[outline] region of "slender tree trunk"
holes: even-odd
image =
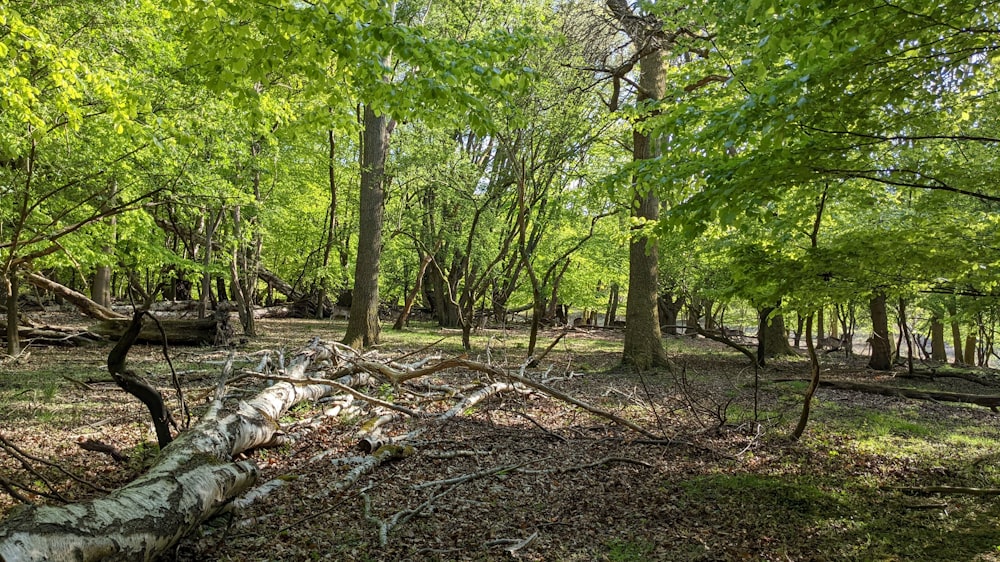
[[[369,106],[365,106],[363,120],[364,125],[361,164],[358,249],[351,312],[343,343],[357,348],[370,346],[379,343],[380,327],[378,314],[379,296],[379,264],[382,248],[382,229],[384,216],[385,180],[385,168],[392,126],[388,117],[384,115],[377,115]]]
[[[410,314],[417,295],[420,293],[422,286],[422,281],[427,269],[433,258],[432,254],[426,253],[421,256],[421,260],[416,277],[414,285],[407,295],[405,299],[403,308],[393,326],[393,330],[401,330],[408,324],[408,318]]]
[[[957,312],[956,306],[951,302],[948,309],[949,314],[952,318],[950,322],[954,349],[954,364],[959,365],[963,363],[964,356],[963,343],[961,335],[960,324],[956,318]]]
[[[6,297],[5,302],[6,307],[7,337],[7,354],[10,356],[17,356],[20,352],[20,341],[18,329],[19,321],[18,294],[18,278],[16,269],[10,269],[4,277],[5,293]]]
[[[337,223],[337,203],[336,160],[336,145],[334,132],[331,128],[327,133],[329,151],[328,174],[328,181],[330,196],[330,203],[327,213],[325,240],[323,247],[322,267],[321,271],[317,301],[316,318],[323,318],[329,285],[329,269],[333,247],[336,239]]]
[[[245,335],[253,337],[255,333],[255,325],[252,301],[253,294],[247,294],[246,290],[248,285],[241,277],[241,253],[238,247],[233,247],[230,265],[231,287],[234,299],[237,303],[238,312]],[[241,228],[242,218],[240,206],[236,206],[233,211],[234,233],[236,240],[241,240]]]
[[[647,236],[642,231],[635,231],[629,246],[629,282],[626,306],[626,324],[624,338],[623,364],[633,366],[640,370],[669,365],[662,343],[658,312],[658,245],[655,238]],[[640,58],[639,101],[661,99],[665,92],[665,72],[663,50],[655,49]],[[654,187],[640,185],[636,180],[632,201],[632,215],[641,223],[658,221],[660,203]],[[651,159],[659,156],[659,141],[637,130],[633,130],[633,160],[638,161]]]
[[[815,323],[816,329],[816,343],[825,338],[824,313],[823,307],[820,307],[816,313],[816,319]]]
[[[210,271],[212,256],[212,247],[215,231],[224,215],[224,211],[220,209],[219,213],[213,218],[212,213],[206,209],[208,214],[206,238],[203,251],[203,271],[202,276],[200,301],[198,311],[198,318],[205,318],[210,307],[211,295],[212,288],[211,281],[212,276]],[[224,294],[219,297],[224,299]]]
[[[908,373],[912,375],[914,367],[914,357],[911,337],[907,319],[906,304],[906,300],[900,297],[899,302],[900,326],[901,337],[905,339],[907,350],[907,363]]]
[[[813,316],[811,314],[806,318],[805,325],[805,330],[807,350],[810,359],[811,373],[811,378],[809,386],[807,388],[803,402],[803,408],[797,425],[793,432],[792,437],[794,440],[798,440],[804,432],[809,418],[811,406],[811,401],[816,390],[819,385],[820,375],[820,370],[812,333]]]
[[[888,330],[888,318],[885,294],[877,293],[870,301],[870,311],[873,328],[873,332],[871,336],[871,343],[872,353],[868,366],[875,370],[886,371],[892,369],[890,336]]]
[[[606,312],[604,324],[606,327],[613,325],[616,320],[617,312],[619,304],[619,284],[616,282],[610,284],[609,300]]]

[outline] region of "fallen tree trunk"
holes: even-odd
[[[231,325],[228,312],[221,311],[206,319],[182,319],[157,317],[163,330],[162,335],[159,327],[153,322],[144,322],[137,341],[149,343],[163,343],[164,334],[170,345],[227,345],[233,337],[234,331]],[[120,339],[130,325],[129,319],[107,319],[92,328],[94,332],[113,339]]]
[[[127,319],[127,317],[99,304],[80,293],[35,273],[29,272],[25,274],[25,279],[32,284],[42,289],[53,292],[72,304],[85,314],[93,318],[101,320]]]
[[[89,331],[66,327],[43,325],[45,326],[18,326],[19,339],[26,345],[75,346],[86,345],[100,342],[105,339],[100,335]],[[0,333],[0,341],[6,341],[6,334]]]
[[[853,382],[824,380],[819,383],[821,387],[860,392],[879,395],[905,398],[945,402],[973,404],[987,407],[996,412],[1000,404],[1000,395],[981,395],[941,391],[933,391]],[[774,382],[810,382],[803,379],[775,379]]]
[[[146,474],[104,498],[63,506],[31,506],[22,508],[0,525],[0,560],[6,562],[40,560],[154,560],[166,552],[183,536],[223,510],[231,501],[254,485],[258,476],[257,466],[251,461],[232,462],[232,458],[242,452],[269,444],[275,437],[278,419],[291,407],[300,402],[313,401],[339,390],[335,387],[322,384],[298,385],[279,381],[248,402],[241,402],[236,411],[227,414],[218,396],[202,419],[163,450],[157,462]],[[286,373],[288,377],[303,377],[308,366],[331,357],[330,349],[314,344],[299,353]]]

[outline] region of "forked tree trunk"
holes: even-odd
[[[231,461],[242,452],[266,445],[274,439],[278,419],[292,406],[300,402],[314,400],[338,391],[336,387],[320,384],[300,385],[278,382],[247,402],[241,402],[235,411],[225,412],[221,401],[216,400],[202,419],[163,450],[156,464],[145,474],[126,486],[102,498],[65,506],[32,506],[24,508],[0,524],[0,559],[6,562],[40,560],[154,560],[169,551],[182,537],[225,508],[228,503],[253,486],[258,476],[258,469],[252,461]],[[329,348],[314,346],[296,356],[288,372],[293,378],[302,377],[307,367],[330,356]]]

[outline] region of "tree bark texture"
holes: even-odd
[[[364,109],[364,126],[361,165],[358,249],[351,312],[343,343],[356,348],[367,347],[378,343],[380,334],[378,311],[379,297],[378,283],[379,279],[379,264],[382,248],[382,230],[384,214],[385,182],[385,164],[389,148],[390,120],[386,115],[378,115],[367,105]]]
[[[888,329],[888,318],[885,294],[879,293],[870,299],[870,311],[873,328],[873,332],[871,336],[871,345],[872,351],[868,366],[875,370],[887,371],[892,369],[891,348]]]
[[[931,359],[936,361],[947,362],[947,356],[944,339],[944,325],[939,316],[935,315],[931,321]]]
[[[656,240],[637,232],[630,242],[629,251],[629,281],[626,305],[626,323],[624,339],[623,364],[634,366],[640,370],[669,365],[662,343],[658,312],[658,245]],[[665,91],[665,70],[662,50],[655,49],[640,59],[640,100],[661,99]],[[631,214],[642,222],[658,220],[660,202],[653,188],[644,188],[637,183],[634,188]],[[638,131],[633,131],[633,160],[638,161],[655,158],[660,152],[657,140]]]
[[[763,365],[766,359],[795,354],[788,342],[783,316],[779,314],[771,317],[774,307],[765,307],[759,311],[758,340],[758,363]]]
[[[224,412],[222,401],[216,400],[201,421],[181,435],[162,451],[158,461],[147,473],[126,486],[103,498],[64,506],[27,506],[0,524],[0,560],[5,562],[42,560],[77,561],[116,560],[155,560],[164,554],[182,537],[225,508],[228,503],[255,484],[259,471],[252,461],[232,462],[232,458],[242,452],[268,444],[274,438],[278,419],[292,406],[300,402],[314,400],[339,391],[337,387],[321,384],[296,385],[288,382],[278,382],[247,402],[241,402],[234,412]],[[323,346],[315,346],[298,353],[285,377],[301,378],[310,364],[327,359],[331,352]]]

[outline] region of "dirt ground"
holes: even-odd
[[[808,376],[808,364],[801,356],[778,360],[756,374],[746,358],[712,341],[671,337],[665,341],[675,369],[641,375],[619,370],[620,331],[572,331],[530,375],[562,391],[629,419],[659,436],[653,440],[541,393],[503,392],[441,423],[400,419],[383,428],[387,436],[398,438],[422,430],[409,440],[414,454],[379,467],[343,491],[337,487],[362,453],[357,447],[359,430],[375,413],[368,409],[329,417],[329,404],[299,406],[281,420],[293,443],[252,453],[266,483],[279,478],[283,485],[235,516],[213,521],[180,544],[170,558],[178,560],[748,560],[999,560],[1000,508],[992,494],[1000,484],[998,419],[988,408],[819,389],[806,435],[797,442],[788,438],[800,411],[804,383],[772,381]],[[42,348],[0,365],[0,434],[26,454],[52,462],[102,488],[111,489],[130,481],[155,459],[156,446],[145,409],[111,384],[104,365],[110,344],[85,348]],[[865,370],[864,358],[823,357],[823,378],[997,395],[1000,379],[986,370],[973,377],[910,378]],[[493,380],[451,369],[402,390],[378,384],[363,391],[386,400],[442,412],[457,402],[459,396],[444,398],[433,390],[449,386],[464,395]],[[261,337],[233,351],[239,358],[268,350],[289,355],[314,337],[336,340],[344,326],[327,321],[263,320]],[[204,348],[169,350],[196,418],[231,350]],[[0,451],[0,476],[32,501],[61,502],[25,491],[47,492],[44,475],[67,501],[101,494],[34,460],[39,475],[28,474],[7,448]],[[456,334],[427,325],[399,334],[386,330],[379,358],[461,354]],[[523,360],[525,333],[519,328],[478,333],[470,358],[517,369]],[[128,359],[160,387],[178,412],[161,347],[136,345]],[[110,444],[130,456],[125,464],[77,447],[82,438]],[[246,379],[229,389],[237,396],[250,396],[264,383]],[[926,485],[977,488],[976,494],[926,493]],[[19,503],[0,490],[0,514]],[[544,346],[558,333],[543,333]]]

